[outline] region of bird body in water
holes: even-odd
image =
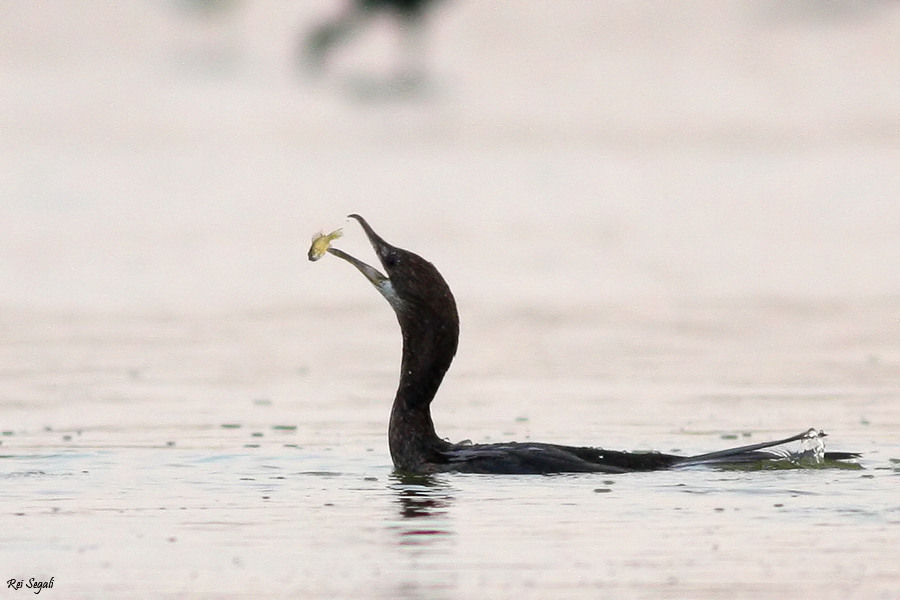
[[[519,442],[483,444],[452,443],[437,436],[431,416],[430,405],[456,353],[459,333],[459,320],[455,299],[446,281],[432,264],[416,254],[385,242],[360,215],[349,215],[362,226],[386,274],[342,251],[328,246],[330,240],[314,239],[318,255],[328,252],[345,260],[358,269],[388,301],[396,314],[402,334],[402,353],[400,379],[391,412],[388,431],[390,455],[397,471],[415,473],[456,472],[507,474],[540,474],[590,472],[615,473],[658,470],[699,465],[732,465],[799,458],[786,453],[783,446],[798,441],[817,460],[844,460],[859,456],[851,453],[825,453],[821,441],[824,433],[813,429],[784,439],[743,446],[694,456],[683,456],[654,452],[628,452],[545,443]]]

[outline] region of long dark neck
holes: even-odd
[[[448,444],[436,435],[430,411],[430,405],[457,350],[459,327],[455,304],[451,295],[438,312],[433,311],[431,307],[418,307],[414,309],[398,311],[403,340],[400,380],[393,405],[389,426],[389,443],[392,459],[397,468],[405,470],[416,470],[421,463],[433,460],[436,452]]]

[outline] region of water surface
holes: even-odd
[[[509,364],[499,372],[463,358],[435,405],[438,431],[456,440],[534,439],[692,453],[782,436],[812,425],[831,428],[830,449],[863,451],[860,469],[718,471],[706,469],[623,475],[493,476],[447,474],[405,478],[392,473],[383,433],[394,382],[395,323],[386,306],[372,309],[232,315],[225,319],[115,315],[67,320],[64,328],[52,314],[14,313],[13,340],[4,344],[4,404],[10,425],[0,440],[3,577],[55,577],[47,597],[207,598],[296,597],[426,598],[586,596],[744,598],[754,597],[892,598],[896,590],[900,505],[897,501],[896,395],[891,386],[842,384],[831,353],[795,354],[794,366],[776,368],[777,356],[757,356],[758,385],[708,380],[719,358],[712,349],[682,354],[643,347],[620,355],[615,378],[598,369],[591,379],[575,353],[565,376],[556,365],[569,341],[552,339],[577,321],[584,343],[609,337],[606,318],[557,317],[547,332],[551,353],[520,352],[535,364]],[[339,334],[362,323],[374,327],[371,339],[303,355],[300,344],[280,343],[269,355],[251,352],[263,332],[281,331],[285,338],[322,320]],[[476,309],[469,336],[490,341],[491,310]],[[510,332],[548,328],[546,318],[511,316]],[[622,320],[620,311],[607,306],[621,330],[643,328],[642,319]],[[814,367],[823,373],[821,386],[796,385]],[[700,345],[695,333],[670,332],[686,346]],[[875,364],[882,383],[894,371]],[[638,373],[655,372],[652,381],[639,381]],[[370,356],[370,346],[382,343],[383,352]],[[727,315],[707,307],[717,322]]]

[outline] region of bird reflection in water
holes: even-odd
[[[441,476],[399,473],[391,475],[392,482],[389,487],[395,494],[400,517],[399,521],[391,526],[401,535],[401,543],[419,545],[432,543],[451,534],[447,516],[453,500],[450,487]]]

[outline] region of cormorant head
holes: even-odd
[[[357,268],[391,304],[403,324],[404,316],[424,319],[435,317],[459,321],[454,298],[445,280],[431,263],[414,253],[392,245],[383,240],[371,227],[364,218],[357,214],[352,214],[348,216],[358,221],[365,232],[386,274],[382,274],[375,268],[336,248],[328,248],[328,252],[345,260]]]

